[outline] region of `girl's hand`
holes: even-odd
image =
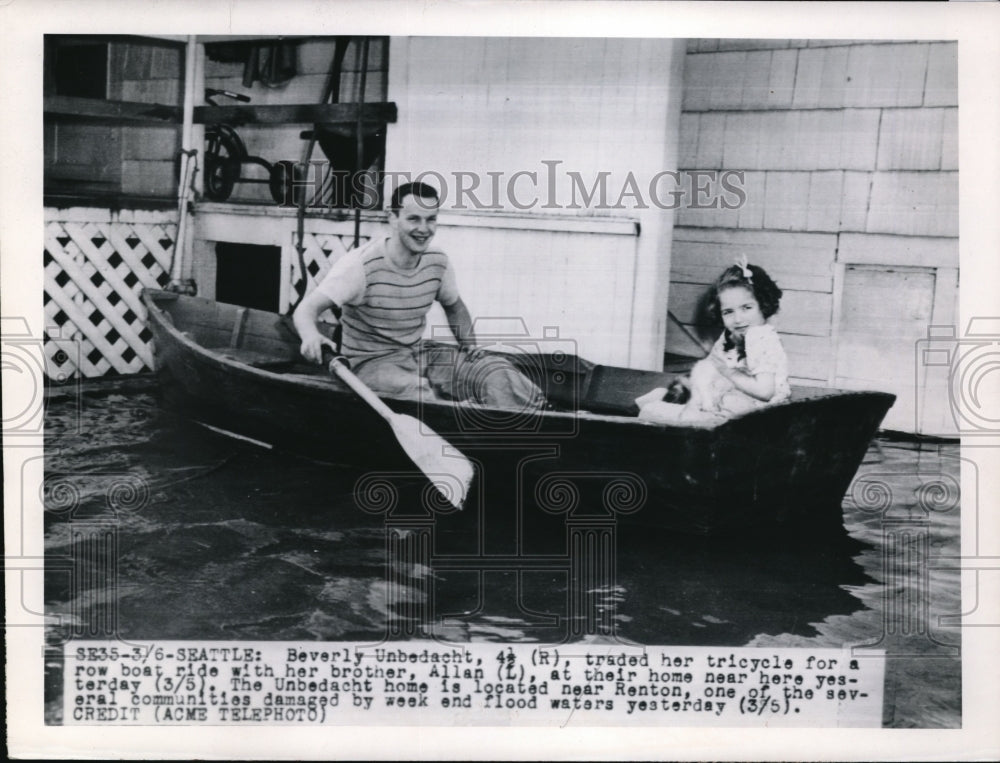
[[[736,369],[731,368],[723,357],[714,353],[712,353],[709,357],[716,370],[726,379],[731,379],[736,372]]]

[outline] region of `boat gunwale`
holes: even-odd
[[[162,318],[168,312],[158,304],[158,300],[176,301],[187,296],[172,292],[148,287],[142,290],[141,297],[149,311],[150,317],[177,342],[204,360],[221,369],[231,368],[265,383],[283,386],[305,387],[320,392],[348,395],[349,390],[341,389],[332,378],[327,379],[319,375],[283,373],[257,367],[249,363],[223,355],[224,348],[206,348],[176,326],[171,319]],[[896,396],[889,392],[870,390],[834,390],[819,388],[827,390],[801,398],[793,398],[736,415],[715,424],[691,423],[670,424],[647,421],[634,416],[595,413],[584,409],[569,411],[546,410],[539,413],[542,418],[563,419],[575,419],[684,433],[693,436],[710,436],[725,430],[734,424],[792,406],[807,405],[817,401],[857,397],[890,399],[888,409],[895,402]],[[421,401],[417,399],[380,395],[384,400],[407,404],[417,404],[444,411],[466,406],[473,410],[509,414],[510,409],[484,405],[445,401]],[[812,389],[795,384],[792,389]],[[269,311],[257,310],[263,313],[278,315]],[[205,299],[218,304],[229,304]]]

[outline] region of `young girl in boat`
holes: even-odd
[[[777,332],[768,321],[778,311],[782,291],[762,267],[748,264],[745,255],[737,264],[726,269],[715,283],[710,307],[725,329],[706,358],[696,363],[690,375],[689,398],[683,406],[685,393],[672,385],[671,389],[658,388],[636,399],[641,419],[662,423],[712,423],[767,405],[786,400],[790,394],[786,356]]]

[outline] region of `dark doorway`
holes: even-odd
[[[216,281],[216,301],[275,312],[279,311],[281,250],[278,246],[244,244],[229,242],[217,242],[216,247],[217,268]]]

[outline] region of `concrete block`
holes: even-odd
[[[958,108],[946,108],[944,110],[942,131],[941,170],[957,170],[959,158],[958,117]]]
[[[877,166],[878,170],[935,170],[940,168],[943,139],[944,108],[921,108],[917,109],[883,109],[879,132]]]
[[[844,175],[841,203],[840,218],[840,231],[864,231],[866,226],[872,177],[873,173],[864,172],[846,171]]]
[[[805,230],[807,226],[810,177],[810,173],[800,172],[768,172],[765,191],[764,227],[773,230]]]
[[[927,74],[924,92],[923,106],[958,106],[957,57],[957,43],[953,42],[931,44],[928,55]]]
[[[864,107],[889,106],[921,106],[924,98],[924,83],[930,45],[926,43],[908,43],[910,44],[854,45],[849,48],[847,79],[845,86],[845,105]]]
[[[814,40],[808,40],[808,47],[815,48],[837,46],[846,46],[852,44],[852,40],[846,39],[816,39]]]
[[[148,80],[127,80],[122,83],[122,100],[149,103],[156,103],[166,105],[181,105],[180,80],[156,79]]]
[[[152,58],[152,47],[132,44],[118,44],[112,43],[110,54],[118,53],[119,59],[119,76],[124,80],[132,79],[137,80],[146,79],[150,77]]]
[[[176,194],[176,183],[174,173],[174,163],[170,161],[137,161],[129,160],[122,163],[122,193],[145,196],[166,196],[171,197]]]
[[[876,172],[873,179],[870,207],[865,230],[871,233],[892,233],[905,235],[958,236],[958,172]]]
[[[123,148],[123,158],[127,160],[173,160],[176,153],[180,147],[180,130],[170,127],[122,126]]]
[[[699,125],[701,115],[697,113],[682,113],[680,117],[678,148],[678,167],[686,169],[700,168],[697,155],[700,130]]]
[[[184,48],[172,46],[156,46],[151,48],[151,56],[149,77],[155,79],[166,79],[179,80],[182,75],[184,56]]]
[[[806,49],[798,51],[798,67],[796,72],[792,104],[793,108],[838,108],[844,106],[846,101],[845,90],[849,49],[845,47]]]
[[[812,231],[836,231],[840,229],[841,211],[843,196],[844,173],[840,171],[822,171],[808,173],[809,182],[808,187],[808,197],[806,205],[806,216],[805,229]]]
[[[723,161],[724,145],[726,125],[726,114],[718,113],[703,113],[700,117],[699,127],[696,169],[720,169],[724,167]]]

